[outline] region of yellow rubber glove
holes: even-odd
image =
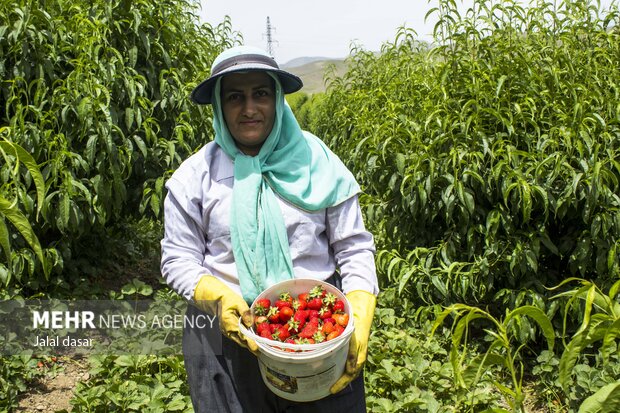
[[[249,307],[243,298],[214,276],[206,275],[199,280],[194,292],[194,299],[199,308],[207,312],[218,315],[220,328],[224,336],[247,348],[254,353],[258,353],[258,348],[254,340],[248,339],[239,331],[238,322],[240,315],[244,324],[249,328],[252,324],[252,317]],[[221,312],[217,313],[217,302],[221,303]]]
[[[360,290],[355,290],[346,295],[349,302],[354,319],[354,324],[355,328],[350,340],[349,350],[345,370],[343,374],[335,384],[331,387],[330,391],[333,395],[345,388],[352,380],[356,378],[362,369],[367,357],[368,341],[376,303],[376,297],[372,294],[366,291]]]

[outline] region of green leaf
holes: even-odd
[[[608,384],[600,389],[594,394],[589,397],[583,402],[579,408],[578,413],[616,413],[620,411],[620,380],[613,383]]]
[[[49,276],[46,263],[40,243],[27,218],[18,210],[16,206],[0,195],[0,214],[4,215],[19,232],[30,246],[43,266],[46,277]]]
[[[550,320],[544,312],[544,311],[537,307],[533,306],[523,306],[517,308],[509,313],[504,321],[504,325],[508,325],[513,318],[524,315],[533,319],[540,327],[547,341],[548,347],[549,350],[553,350],[555,339],[555,331]]]
[[[498,98],[500,94],[502,87],[507,78],[507,76],[506,75],[502,75],[499,80],[497,85],[495,94],[496,98]]]
[[[8,229],[5,222],[4,218],[0,218],[0,246],[4,251],[7,261],[8,266],[12,265],[11,264],[11,246],[10,242]]]
[[[581,333],[586,330],[590,322],[590,317],[592,312],[592,308],[596,294],[596,287],[593,283],[588,290],[586,298],[584,315],[583,316],[583,322],[578,330],[575,334],[577,335]]]
[[[396,157],[396,164],[398,172],[402,175],[403,175],[405,170],[406,160],[405,156],[401,153],[397,153],[395,157]]]
[[[39,214],[44,202],[45,194],[46,193],[45,182],[37,163],[33,157],[24,149],[18,145],[8,141],[0,141],[0,149],[13,153],[19,162],[23,163],[31,174],[36,189],[37,197],[37,215]],[[0,128],[0,132],[4,129]]]
[[[583,333],[574,337],[565,348],[560,359],[558,380],[565,391],[568,391],[569,380],[572,374],[575,363],[581,352],[586,346],[588,342],[586,335]]]
[[[166,411],[179,411],[183,410],[188,406],[187,401],[182,397],[184,396],[176,396],[176,397],[166,404]]]
[[[610,350],[616,350],[615,341],[620,338],[620,318],[618,318],[606,330],[605,335],[603,339],[603,343],[601,347],[601,354],[604,361],[608,361],[610,354]]]

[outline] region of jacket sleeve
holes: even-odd
[[[168,285],[175,291],[189,301],[193,301],[194,290],[201,276],[210,273],[203,265],[206,248],[206,232],[203,227],[200,199],[193,198],[187,191],[184,183],[173,177],[166,184],[168,192],[164,202],[164,236],[161,242],[161,272]]]
[[[330,245],[333,250],[337,266],[341,273],[343,292],[346,293],[356,290],[364,290],[376,295],[379,291],[374,258],[375,248],[373,236],[365,228],[358,199],[359,197],[355,196],[336,206],[327,209],[327,228]]]

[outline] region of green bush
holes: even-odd
[[[41,253],[7,215],[4,206],[0,213],[0,239],[5,252],[10,250],[11,259],[0,262],[1,285],[44,280],[41,262],[59,272],[65,259],[79,254],[73,246],[82,236],[96,234],[128,217],[149,214],[159,217],[165,178],[184,158],[211,139],[208,110],[189,103],[188,95],[192,87],[208,73],[210,63],[218,52],[237,41],[228,20],[217,26],[197,25],[196,3],[185,0],[155,2],[148,0],[65,0],[52,2],[4,1],[0,2],[0,108],[0,124],[3,141],[20,147],[31,154],[45,182],[43,199],[39,198],[31,170],[22,165],[14,154],[2,152],[7,161],[0,166],[0,196],[24,216],[46,254]]]
[[[432,45],[418,41],[411,30],[401,29],[393,43],[385,44],[380,54],[353,49],[347,75],[332,82],[311,128],[341,154],[364,188],[364,211],[379,246],[378,265],[384,285],[398,284],[400,290],[429,303],[486,303],[497,309],[515,296],[505,291],[532,290],[531,301],[544,292],[543,286],[554,286],[571,275],[594,280],[604,287],[619,275],[620,213],[620,126],[618,91],[620,87],[620,15],[617,7],[601,13],[592,2],[572,1],[559,3],[539,1],[526,10],[516,1],[475,1],[465,14],[457,11],[455,2],[446,0],[428,13],[439,13]]]

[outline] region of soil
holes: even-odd
[[[71,411],[71,406],[70,401],[73,395],[73,391],[77,383],[81,381],[83,382],[89,379],[89,367],[86,358],[72,358],[65,356],[61,356],[54,362],[50,361],[50,365],[44,365],[39,368],[48,369],[46,376],[34,383],[27,393],[23,394],[16,412],[33,413],[67,411]]]

